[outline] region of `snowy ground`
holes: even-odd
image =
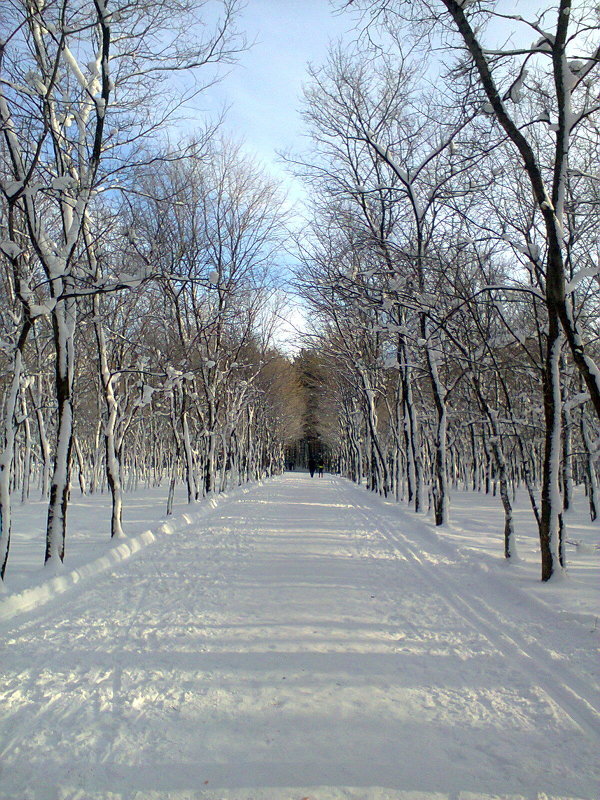
[[[92,544],[73,514],[72,564],[51,591],[31,590],[30,611],[20,611],[11,596],[0,599],[0,633],[5,643],[0,668],[0,799],[5,800],[340,800],[485,800],[493,798],[598,800],[600,783],[600,721],[598,593],[598,527],[572,519],[572,537],[587,539],[588,546],[574,550],[569,579],[545,587],[539,585],[534,538],[521,537],[522,564],[506,568],[499,557],[497,500],[470,495],[455,496],[454,529],[439,534],[428,522],[339,479],[290,474],[229,498],[145,538],[152,543],[121,563],[107,544]],[[11,589],[16,593],[45,579],[26,565],[27,535],[16,535]],[[153,514],[145,497],[128,523],[139,544]],[[87,526],[93,530],[101,500],[87,510]],[[84,563],[97,563],[86,580]]]

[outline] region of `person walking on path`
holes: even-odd
[[[316,467],[316,463],[313,457],[311,455],[308,462],[308,466],[311,478],[314,476],[315,471]]]
[[[318,474],[319,478],[323,477],[324,468],[323,461],[321,458],[318,463]]]

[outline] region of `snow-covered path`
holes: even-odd
[[[597,635],[582,623],[563,620],[523,594],[510,597],[504,576],[475,566],[411,515],[338,479],[289,474],[218,506],[199,527],[165,537],[112,571],[6,626],[0,673],[0,799],[5,800],[191,800],[304,800],[384,800],[483,800],[489,798],[598,798],[600,784]]]

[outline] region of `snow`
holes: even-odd
[[[24,185],[23,181],[8,180],[1,183],[2,188],[6,194],[9,198],[17,194],[22,190]]]
[[[143,277],[139,275],[133,275],[129,273],[125,272],[119,272],[116,277],[118,284],[127,287],[132,288],[136,288],[142,284]]]
[[[524,81],[528,74],[527,70],[523,70],[521,74],[515,82],[511,85],[508,95],[508,99],[515,103],[519,103],[523,96],[523,87]]]
[[[1,623],[4,642],[0,696],[0,799],[155,800],[433,800],[592,800],[598,795],[600,727],[597,646],[599,552],[569,551],[573,574],[565,581],[547,586],[539,583],[531,516],[519,497],[515,514],[522,562],[508,567],[500,557],[501,524],[497,497],[455,492],[452,525],[441,533],[426,519],[338,478],[289,474],[191,509],[179,503],[175,519],[158,525],[163,497],[158,489],[135,493],[125,505],[125,524],[131,536],[114,547],[97,534],[109,512],[106,497],[77,498],[72,509],[71,566],[39,586],[60,585],[76,569],[80,579]],[[26,568],[32,545],[41,549],[34,518],[43,504],[15,507],[13,585],[22,591],[42,576]],[[581,496],[568,526],[590,545],[599,540],[599,527],[585,522]]]
[[[90,90],[90,86],[97,80],[94,76],[89,83],[84,75],[76,59],[68,46],[64,44],[61,52],[67,68],[75,77],[81,88],[86,91]]]
[[[402,290],[406,285],[406,278],[403,276],[396,276],[390,280],[389,283],[391,289]]]
[[[33,318],[41,317],[50,315],[54,309],[56,305],[56,298],[50,298],[43,303],[39,304],[34,304],[30,305],[29,310],[30,316]]]
[[[55,190],[60,191],[71,189],[77,186],[77,180],[72,177],[73,176],[60,176],[53,179],[51,183],[51,187]]]
[[[538,52],[551,53],[555,39],[555,38],[551,33],[544,32],[543,36],[531,45],[531,50],[534,52]]]
[[[137,405],[142,407],[147,405],[151,403],[152,401],[153,394],[157,391],[156,388],[151,386],[145,383],[142,388],[142,393],[141,397],[137,400]]]
[[[9,240],[0,241],[0,251],[5,254],[9,258],[14,259],[18,257],[23,251],[16,243]]]
[[[567,294],[571,292],[584,280],[588,278],[593,278],[600,275],[600,265],[593,265],[590,267],[584,268],[575,273],[572,278],[567,284],[565,290]]]
[[[513,247],[519,252],[525,255],[533,261],[537,261],[540,259],[541,251],[540,246],[532,242],[527,242],[523,245],[511,241],[509,236],[503,235],[502,238],[510,242]]]

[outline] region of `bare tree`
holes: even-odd
[[[55,350],[55,386],[58,415],[54,470],[51,484],[45,561],[63,561],[73,429],[73,388],[78,297],[100,290],[84,256],[83,229],[91,223],[94,194],[132,158],[141,138],[152,134],[182,103],[182,93],[158,94],[177,73],[231,58],[242,44],[233,26],[237,0],[224,0],[222,17],[207,35],[200,30],[204,2],[193,0],[175,4],[166,0],[157,4],[135,3],[112,10],[102,1],[59,0],[35,4],[19,0],[4,11],[6,35],[0,47],[0,125],[11,176],[1,184],[9,221],[9,237],[2,249],[13,265],[15,283],[24,308],[24,338],[37,315],[51,315]],[[11,446],[9,435],[3,461],[3,477],[10,470]],[[3,525],[2,561],[6,560],[9,530]],[[5,418],[14,416],[14,391]],[[16,355],[14,375],[22,364]],[[3,491],[3,509],[8,498]]]
[[[557,567],[560,518],[559,465],[561,449],[560,358],[563,333],[597,413],[600,418],[600,373],[576,321],[571,297],[568,291],[565,253],[566,201],[569,191],[569,158],[573,142],[579,136],[585,137],[585,123],[600,107],[591,85],[600,60],[597,17],[590,4],[575,5],[566,0],[528,20],[519,15],[504,14],[495,7],[461,0],[409,3],[398,0],[366,1],[360,4],[374,19],[395,30],[408,22],[423,40],[450,47],[456,43],[447,34],[458,34],[457,62],[453,74],[455,86],[460,83],[472,108],[493,118],[511,143],[528,178],[544,228],[546,251],[543,267],[544,296],[547,318],[547,334],[545,338],[544,399],[546,434],[540,527],[542,554],[542,579],[548,581]],[[505,20],[536,38],[532,45],[500,47],[485,44],[486,21]],[[554,138],[549,167],[539,156],[531,133],[541,126]],[[521,100],[528,95],[537,96],[538,113],[532,118],[521,112]]]

